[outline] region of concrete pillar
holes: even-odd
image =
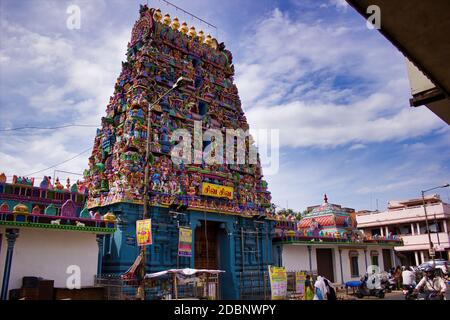
[[[391,259],[391,263],[392,263],[391,267],[395,267],[397,264],[397,256],[395,255],[395,251],[394,249],[390,249]],[[385,271],[387,271],[386,269]]]
[[[412,224],[411,222],[411,235],[415,235],[414,226],[413,222]]]
[[[415,256],[415,260],[416,266],[420,265],[420,263],[419,256],[417,251],[414,252]]]
[[[443,221],[443,229],[444,233],[448,233],[448,227],[447,220],[443,220],[442,223]]]
[[[281,267],[283,262],[282,257],[283,252],[282,251],[282,246],[278,246],[276,247],[277,249],[277,255],[278,257],[277,262],[277,266],[280,267]]]
[[[384,228],[382,227],[380,227],[380,235],[383,236],[384,236]]]
[[[425,261],[424,251],[420,251],[421,261],[421,263],[424,263]]]
[[[388,237],[389,235],[389,229],[387,225],[385,228],[385,236]]]
[[[311,250],[312,250],[311,246],[307,246],[308,251],[309,265],[309,270],[311,274],[312,272],[312,257]]]
[[[1,295],[0,300],[7,300],[8,296],[8,292],[10,276],[11,267],[12,263],[14,247],[16,240],[19,235],[19,229],[7,229],[6,232],[7,245],[7,249],[4,269],[2,286],[1,291]]]
[[[104,235],[97,235],[96,238],[98,246],[98,260],[97,271],[97,275],[100,276],[102,272],[103,255],[104,241]]]
[[[364,255],[365,263],[365,267],[366,273],[368,268],[367,253],[367,249],[364,249]]]
[[[341,278],[341,284],[344,284],[343,273],[342,255],[342,251],[339,247],[338,251],[339,255],[340,268]]]
[[[417,230],[417,234],[420,235],[421,234],[420,229],[420,224],[418,223],[416,223]]]

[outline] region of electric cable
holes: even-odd
[[[52,127],[44,127],[30,126],[18,127],[14,128],[10,128],[0,129],[0,132],[15,131],[28,129],[47,130],[52,130],[65,128],[70,127],[99,127],[95,125],[77,124],[71,124],[69,125],[64,125]]]
[[[38,173],[43,172],[58,166],[62,164],[66,163],[78,157],[91,150],[92,148],[90,147],[88,148],[74,156],[61,162],[48,167],[48,168],[43,169],[26,175],[24,176],[31,176]]]

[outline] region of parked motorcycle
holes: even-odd
[[[366,296],[375,296],[379,298],[384,298],[385,294],[385,290],[381,285],[381,281],[378,275],[373,274],[370,278],[367,274],[361,278],[361,283],[358,288],[358,292],[357,290],[356,295],[360,299]]]
[[[386,272],[382,272],[381,275],[381,287],[388,293],[393,291],[396,287],[396,281],[394,277],[390,274]]]

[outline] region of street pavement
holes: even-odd
[[[384,300],[405,300],[404,297],[403,292],[401,291],[393,291],[389,293],[386,293]],[[365,297],[362,299],[357,299],[355,296],[356,300],[383,300],[376,297]],[[450,286],[447,286],[446,299],[450,301]]]

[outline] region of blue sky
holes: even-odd
[[[391,44],[376,31],[367,29],[364,20],[341,0],[243,1],[182,1],[173,2],[219,27],[217,32],[158,1],[148,1],[154,6],[218,37],[233,53],[236,72],[235,79],[251,128],[272,128],[280,130],[280,169],[277,175],[266,176],[276,205],[301,210],[322,201],[323,193],[327,193],[330,201],[358,209],[376,209],[377,198],[379,208],[383,209],[388,201],[417,197],[422,189],[448,182],[450,178],[450,133],[447,125],[426,108],[409,108],[410,95],[404,58]],[[1,129],[28,125],[51,126],[73,123],[99,125],[123,61],[133,25],[138,16],[139,4],[147,1],[122,0],[55,1],[35,0],[0,0],[0,107]],[[92,146],[95,128],[76,127],[50,131],[35,130],[0,132],[0,170],[8,174],[25,175],[69,158]],[[81,30],[70,30],[66,28],[67,6],[77,4],[81,10]],[[58,169],[81,173],[87,165],[88,153],[58,167]],[[450,201],[446,190],[441,192],[442,199]],[[35,176],[54,173],[52,169]]]

